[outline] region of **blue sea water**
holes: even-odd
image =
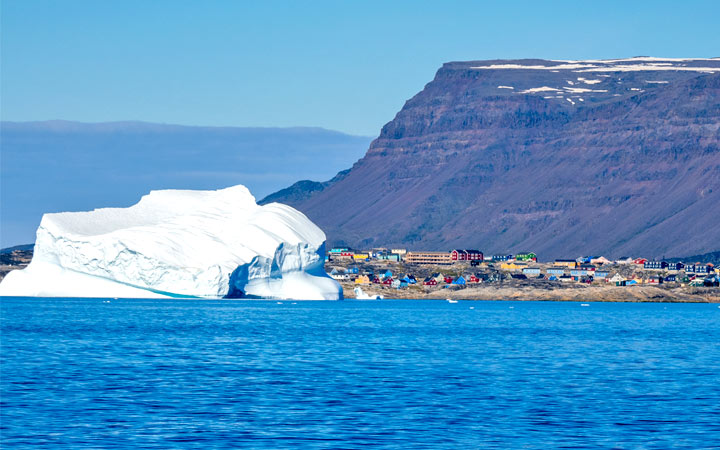
[[[541,302],[345,301],[341,302],[134,300],[2,298],[0,302],[1,343],[0,354],[0,430],[3,449],[28,448],[363,448],[650,448],[720,448],[720,309],[714,304],[563,303]]]

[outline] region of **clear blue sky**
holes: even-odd
[[[56,119],[88,121],[138,120],[195,125],[270,126],[318,126],[372,137],[404,104],[429,81],[444,61],[532,57],[566,59],[627,57],[636,55],[705,57],[720,56],[720,1],[496,1],[492,2],[348,1],[160,1],[2,0],[1,119],[18,121]]]

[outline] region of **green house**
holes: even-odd
[[[522,252],[524,253],[519,253],[515,255],[516,262],[517,261],[522,261],[537,260],[537,255],[533,252]]]

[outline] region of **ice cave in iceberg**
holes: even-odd
[[[26,269],[11,271],[0,284],[0,295],[8,296],[153,298],[158,297],[199,297],[203,298],[236,297],[311,300],[342,298],[342,287],[324,271],[325,234],[302,213],[286,205],[275,203],[259,206],[246,187],[240,185],[215,191],[167,190],[153,191],[129,208],[104,208],[86,212],[69,212],[45,214],[38,229],[33,259]]]

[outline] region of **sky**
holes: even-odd
[[[246,126],[316,126],[364,136],[375,136],[408,100],[428,83],[442,64],[449,61],[516,58],[581,59],[615,58],[642,55],[669,57],[720,57],[720,1],[546,1],[440,2],[404,1],[258,1],[83,1],[2,0],[0,22],[0,119],[14,121],[62,119],[89,122],[132,120],[190,125]]]

